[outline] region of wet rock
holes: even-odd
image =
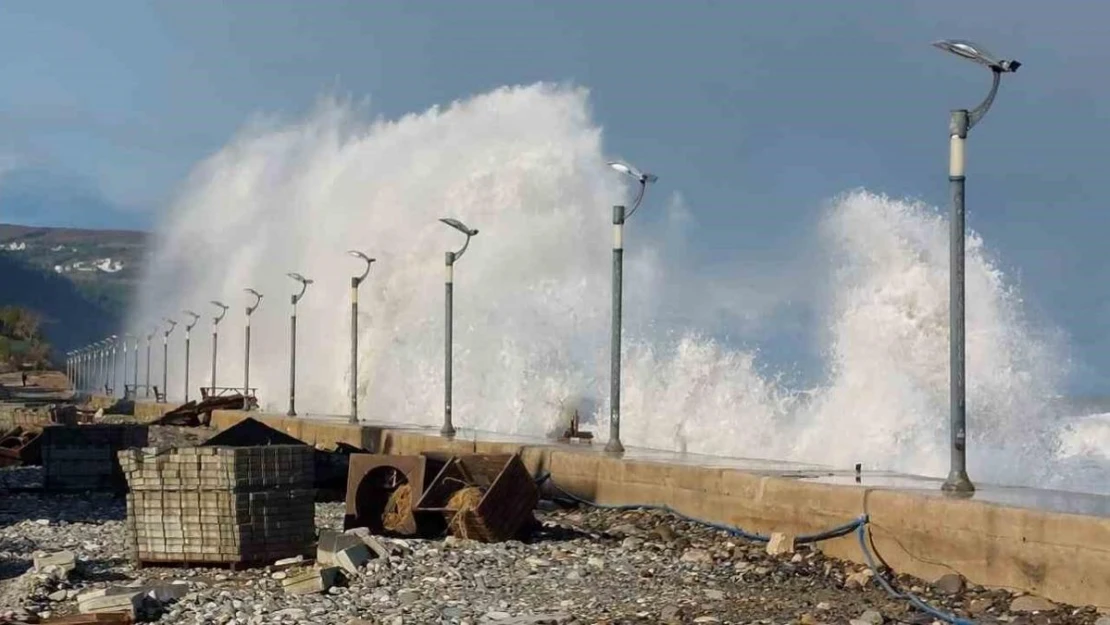
[[[974,617],[977,617],[988,612],[993,607],[994,603],[990,598],[976,598],[971,601],[968,607],[968,613]]]
[[[674,540],[676,536],[674,531],[668,525],[660,524],[653,529],[653,535],[663,542],[668,543]]]
[[[680,562],[698,564],[713,564],[713,558],[707,550],[701,549],[688,549],[683,554]]]
[[[1010,604],[1009,611],[1016,613],[1045,612],[1054,610],[1058,607],[1054,603],[1046,599],[1032,595],[1024,595],[1014,599]]]
[[[640,548],[643,544],[643,540],[639,538],[630,536],[624,539],[621,545],[623,549],[630,550],[635,550]]]
[[[885,619],[882,614],[874,610],[867,610],[859,616],[857,620],[874,625],[881,625],[884,623]]]
[[[950,573],[944,575],[937,579],[934,585],[938,592],[945,595],[955,595],[964,591],[966,585],[964,579],[958,574]]]
[[[659,618],[662,624],[669,625],[681,625],[683,621],[684,611],[682,607],[673,605],[668,605],[661,610]]]
[[[870,585],[874,576],[873,572],[869,569],[864,569],[864,570],[850,574],[845,579],[845,587],[849,589],[860,589]]]

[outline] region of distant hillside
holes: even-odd
[[[140,278],[147,237],[146,233],[135,231],[35,227],[16,225],[0,224],[0,256],[7,256],[18,263],[57,275],[71,282],[85,298],[113,316],[120,317],[124,314]]]
[[[15,306],[25,308],[37,314],[41,332],[53,347],[55,359],[67,351],[82,346],[111,334],[116,330],[122,317],[108,312],[84,295],[71,280],[53,272],[30,266],[8,254],[0,254],[0,306]]]

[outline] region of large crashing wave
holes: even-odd
[[[369,121],[361,111],[331,100],[293,123],[255,123],[198,167],[159,229],[154,255],[131,320],[134,332],[148,333],[157,320],[215,299],[244,304],[243,287],[255,287],[267,296],[253,319],[252,381],[270,409],[283,409],[288,391],[288,299],[297,287],[285,274],[295,270],[315,280],[298,307],[298,407],[302,412],[343,413],[348,401],[348,279],[362,268],[344,250],[360,248],[378,259],[361,292],[359,401],[363,419],[438,424],[442,416],[443,252],[459,246],[461,236],[436,221],[451,215],[481,230],[455,271],[455,424],[506,433],[545,434],[568,407],[595,418],[598,434],[607,434],[610,205],[629,198],[621,180],[606,168],[601,132],[591,121],[586,90],[539,84],[496,91],[392,121]],[[690,284],[713,287],[694,272],[664,263],[667,242],[682,234],[635,231],[626,266],[627,326],[624,363],[623,436],[626,444],[724,455],[770,457],[844,466],[857,461],[871,467],[943,476],[948,462],[947,223],[931,208],[855,190],[829,203],[816,233],[824,261],[809,274],[821,287],[826,382],[801,394],[762,372],[754,352],[736,350],[683,327],[666,327],[664,310],[705,307]],[[978,480],[1106,490],[1106,458],[1085,456],[1081,470],[1068,471],[1072,456],[1056,442],[1061,428],[1046,405],[1066,373],[1060,351],[1022,319],[1021,300],[983,253],[981,240],[969,237],[967,262],[967,367],[971,474]],[[221,326],[220,385],[242,383],[242,312],[233,312]],[[208,383],[208,341],[194,338],[191,380]],[[181,396],[182,373],[179,335],[170,356],[170,395]]]

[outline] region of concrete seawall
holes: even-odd
[[[764,533],[778,531],[799,535],[825,530],[867,514],[876,554],[896,571],[929,580],[956,571],[975,584],[1024,591],[1061,602],[1110,609],[1110,497],[1018,489],[981,489],[973,500],[943,498],[933,482],[908,476],[864,476],[865,484],[835,483],[844,479],[838,472],[776,463],[748,462],[631,451],[618,459],[589,446],[562,445],[491,435],[477,439],[444,439],[432,430],[370,425],[349,425],[342,422],[216,410],[211,425],[223,430],[249,415],[310,444],[328,449],[340,441],[380,453],[415,454],[424,451],[519,453],[535,476],[547,470],[560,487],[580,497],[607,504],[665,504],[686,515]],[[863,562],[856,536],[852,535],[820,544],[829,555],[857,562]],[[870,479],[891,484],[868,486]]]

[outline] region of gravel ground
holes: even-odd
[[[186,580],[190,593],[147,616],[153,622],[232,624],[277,623],[346,624],[354,618],[390,625],[410,623],[563,623],[744,623],[813,625],[819,623],[933,623],[933,619],[888,596],[855,565],[832,560],[806,547],[791,555],[770,557],[763,548],[661,513],[549,508],[536,514],[545,528],[528,543],[482,544],[457,540],[388,540],[394,556],[370,561],[362,572],[321,595],[289,596],[282,590],[280,578],[298,572],[261,569],[236,572],[214,569],[133,568],[126,560],[123,500],[101,495],[59,495],[3,490],[7,486],[32,485],[39,479],[37,469],[0,469],[0,622],[14,618],[19,608],[44,617],[75,612],[78,590],[163,580]],[[1091,609],[1058,608],[1037,613],[1019,612],[1021,601],[1007,592],[970,588],[950,595],[921,582],[903,578],[899,583],[935,606],[974,616],[977,621],[1022,624],[1076,623],[1110,625]],[[33,552],[68,549],[78,554],[78,568],[65,580],[29,571]],[[317,527],[341,529],[342,503],[317,503]]]

